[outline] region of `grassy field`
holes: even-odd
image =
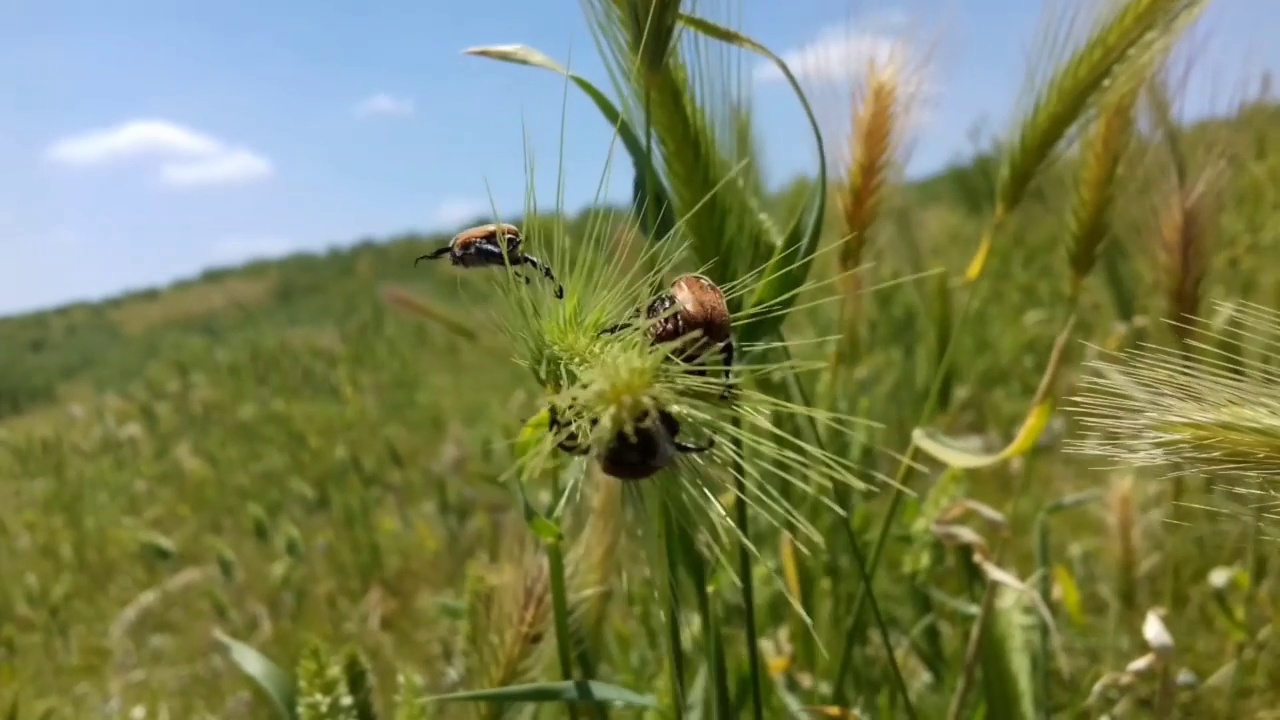
[[[818,121],[828,170],[771,194],[760,179],[748,113],[717,92],[725,42],[753,52],[744,40],[660,0],[589,0],[620,84],[600,96],[626,99],[627,128],[653,127],[632,149],[649,174],[628,207],[511,218],[568,289],[558,302],[540,277],[526,285],[499,268],[466,270],[412,261],[449,237],[408,237],[215,272],[165,289],[0,321],[0,713],[16,718],[333,718],[424,717],[953,718],[1280,718],[1279,548],[1269,476],[1277,470],[1275,308],[1280,297],[1280,105],[1246,93],[1210,122],[1179,124],[1171,49],[1203,1],[1129,0],[1080,27],[1049,64],[1002,141],[971,162],[917,183],[896,180],[913,125],[910,65],[868,65],[839,124]],[[682,270],[699,269],[725,288],[734,314],[736,396],[718,401],[719,375],[691,376],[637,335],[599,336]],[[648,480],[623,482],[602,473],[596,460],[559,452],[544,409],[553,401],[578,408],[596,457],[642,408],[671,408],[689,436],[718,438],[709,455],[682,458]],[[440,696],[516,686],[508,705]],[[283,669],[274,681],[246,666],[254,649]],[[510,48],[481,54],[535,66]],[[653,51],[679,30],[678,56]],[[491,63],[477,72],[546,72]]]

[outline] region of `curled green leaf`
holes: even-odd
[[[226,648],[232,660],[267,696],[276,712],[277,716],[286,720],[297,720],[296,709],[296,689],[292,678],[277,665],[256,649],[221,632],[214,630],[214,638]]]
[[[656,218],[655,237],[666,237],[674,228],[669,195],[652,164],[644,143],[616,106],[601,90],[588,80],[568,70],[537,49],[520,44],[475,47],[465,50],[465,54],[548,70],[567,78],[590,98],[607,122],[615,128],[635,167],[638,178],[638,185],[647,201],[643,209],[647,217]]]

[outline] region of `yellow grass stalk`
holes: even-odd
[[[1202,286],[1208,271],[1213,234],[1217,218],[1217,204],[1216,181],[1220,174],[1210,167],[1191,186],[1178,188],[1160,209],[1156,234],[1165,298],[1164,316],[1171,322],[1175,338],[1184,348],[1200,326],[1199,316],[1202,298]]]
[[[500,687],[514,683],[520,676],[522,667],[532,656],[534,651],[544,638],[549,622],[551,602],[549,576],[545,559],[540,556],[531,556],[518,568],[516,577],[511,579],[504,589],[510,593],[508,609],[507,641],[491,676],[491,687]]]
[[[539,666],[552,618],[552,601],[549,569],[545,555],[522,541],[513,555],[515,561],[508,560],[489,570],[472,576],[468,596],[471,619],[469,625],[474,675],[471,683],[478,688],[504,687],[526,681],[533,676]],[[487,718],[503,718],[501,705],[486,706]],[[505,525],[512,533],[521,532],[514,522]]]
[[[847,163],[843,169],[844,179],[835,191],[843,222],[844,237],[838,257],[843,286],[842,331],[843,343],[837,355],[838,360],[847,360],[857,349],[861,289],[860,274],[853,271],[861,265],[869,242],[869,233],[879,214],[889,173],[902,140],[902,124],[906,95],[903,91],[904,69],[902,63],[871,58],[863,70],[864,81],[855,87]]]

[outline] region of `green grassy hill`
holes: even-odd
[[[430,303],[452,308],[458,301],[458,285],[468,288],[467,301],[483,301],[482,282],[441,267],[412,267],[413,256],[449,241],[447,232],[433,236],[417,235],[366,241],[339,249],[208,271],[196,278],[92,304],[81,304],[0,320],[0,418],[13,417],[86,392],[121,389],[137,378],[148,364],[178,345],[214,339],[226,343],[261,333],[338,328],[396,313],[383,305],[380,291],[400,286]],[[989,212],[996,169],[993,155],[985,154],[893,191],[884,223],[889,228],[877,262],[902,262],[902,248],[893,248],[895,236],[910,235],[921,258],[955,269],[968,259],[982,219]],[[1184,140],[1192,155],[1271,157],[1280,142],[1280,106],[1248,106],[1233,119],[1204,121],[1189,129]],[[1067,212],[1073,169],[1066,163],[1034,188],[1024,223],[1028,231],[1010,252],[1010,263],[1032,262],[1061,243],[1052,237]],[[1265,208],[1274,199],[1269,176],[1233,177],[1229,194],[1256,207],[1265,224],[1250,227],[1243,218],[1225,217],[1223,245],[1237,253],[1271,251]],[[1219,254],[1224,270],[1209,279],[1229,297],[1245,297],[1265,304],[1271,301],[1260,273],[1235,274],[1236,256]],[[1151,238],[1122,236],[1124,253],[1133,255],[1134,272],[1151,274],[1158,253]],[[620,208],[586,209],[569,219],[568,232],[581,235],[594,222],[626,223]],[[779,215],[785,217],[812,181],[799,177],[774,197]],[[1166,170],[1158,162],[1144,162],[1130,177],[1135,186]],[[1131,208],[1131,223],[1142,224],[1157,211],[1156,204],[1145,200]],[[839,216],[833,207],[826,220],[832,238],[839,234]],[[1160,153],[1157,142],[1133,155]],[[482,307],[463,307],[456,312],[484,314]],[[1052,294],[1053,287],[1034,290]],[[1140,187],[1129,194],[1144,196]],[[1044,257],[1047,266],[1058,259]]]
[[[198,279],[107,301],[0,320],[0,701],[12,687],[27,709],[43,703],[69,717],[122,717],[137,704],[174,717],[266,717],[263,706],[209,638],[215,626],[289,662],[311,637],[359,645],[387,692],[395,669],[414,668],[434,691],[476,686],[469,632],[500,636],[503,617],[478,589],[483,575],[510,601],[520,593],[486,572],[522,567],[525,526],[498,475],[515,461],[514,439],[538,406],[539,388],[510,364],[511,350],[491,324],[491,276],[438,265],[413,268],[414,256],[447,237],[404,237],[207,273]],[[1043,677],[1061,717],[1076,717],[1094,681],[1145,653],[1139,629],[1145,609],[1165,604],[1183,668],[1212,683],[1183,693],[1183,717],[1257,717],[1280,702],[1280,662],[1264,638],[1277,614],[1276,551],[1251,544],[1248,525],[1206,512],[1182,527],[1160,522],[1169,512],[1166,486],[1104,471],[1050,448],[1014,463],[971,473],[923,473],[913,489],[934,504],[961,492],[1009,511],[1013,533],[1000,562],[1019,577],[1045,581],[1065,660]],[[883,447],[904,448],[956,306],[944,274],[901,279],[940,268],[956,276],[972,255],[991,207],[993,162],[983,159],[892,190],[873,239],[864,284],[892,283],[868,294],[860,392],[846,404],[884,425]],[[937,427],[1002,443],[1013,435],[1039,382],[1068,297],[1065,228],[1079,163],[1068,157],[1050,168],[1003,234],[986,283],[960,338]],[[1210,316],[1209,297],[1280,304],[1280,107],[1259,105],[1180,135],[1196,168],[1217,152],[1229,162],[1200,308]],[[914,498],[891,536],[877,594],[923,717],[942,717],[983,592],[969,561],[928,535],[927,504]],[[1155,221],[1168,171],[1163,142],[1152,135],[1134,149],[1107,262],[1086,287],[1077,337],[1093,343],[1130,342],[1115,331],[1122,321],[1167,315]],[[805,643],[778,596],[762,600],[762,622],[770,644],[797,646],[776,677],[810,705],[827,702],[820,680],[837,660],[855,583],[850,568],[823,569],[815,559],[805,578],[812,592],[834,596],[822,654]],[[646,588],[619,582],[611,603],[604,678],[645,692],[661,674],[661,623]],[[869,628],[857,654],[855,687],[866,708],[893,695],[885,656]],[[1039,548],[1032,523],[1047,503],[1077,491],[1097,491],[1107,498],[1054,525],[1052,541]],[[798,312],[787,327],[797,337],[813,337],[832,325],[831,304]],[[1204,580],[1218,566],[1233,566],[1250,579],[1246,589],[1216,592]],[[853,517],[857,534],[873,537],[885,502],[870,496]],[[1003,625],[1000,646],[1020,663],[1044,656]],[[478,336],[468,339],[412,309],[414,304],[458,319]],[[801,179],[776,201],[780,218],[811,183]],[[592,568],[610,578],[628,555],[620,550]],[[1086,348],[1073,343],[1065,376],[1076,379]],[[725,624],[735,644],[740,608],[727,601]],[[763,552],[772,564],[787,554],[771,534]],[[841,232],[839,208],[827,216],[829,245]],[[824,359],[831,347],[812,342],[796,353]],[[831,277],[835,253],[825,253],[813,272]],[[1138,680],[1133,703],[1147,704],[1151,685]],[[571,235],[586,232],[586,212],[569,225]],[[875,469],[890,474],[895,460],[887,452]],[[1148,337],[1165,342],[1155,321]],[[1034,625],[1034,609],[1016,621]]]

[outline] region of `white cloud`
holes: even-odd
[[[858,29],[847,26],[837,26],[825,30],[809,43],[781,54],[782,58],[795,76],[803,82],[814,84],[837,83],[848,83],[861,76],[869,62],[887,63],[898,59],[905,47],[902,41],[890,34]],[[760,82],[776,82],[785,78],[773,63],[763,63],[756,68],[755,77]]]
[[[874,66],[892,71],[896,75],[903,122],[915,130],[932,121],[932,109],[939,95],[927,54],[907,27],[907,16],[901,13],[889,12],[872,15],[854,23],[831,26],[818,33],[811,41],[780,55],[804,88],[822,124],[837,138],[846,135],[852,100],[864,92],[869,70]],[[777,83],[785,78],[775,65],[768,63],[756,66],[755,79],[762,83]],[[837,142],[828,148],[841,157],[843,153]]]
[[[274,167],[268,159],[243,148],[236,148],[210,157],[187,161],[177,161],[166,163],[160,169],[162,181],[170,185],[184,187],[217,185],[240,184],[268,178],[274,173]]]
[[[463,198],[450,198],[444,200],[436,206],[431,215],[431,222],[438,226],[457,226],[474,220],[480,217],[484,217],[492,214],[492,206],[487,202]]]
[[[415,113],[415,107],[413,102],[410,98],[398,97],[384,93],[378,93],[363,99],[354,106],[353,113],[358,117],[401,117],[410,116]]]
[[[269,235],[258,235],[256,236],[229,236],[215,241],[209,248],[208,256],[210,261],[222,264],[231,264],[264,259],[278,258],[295,252],[298,248],[296,244],[285,238]]]
[[[48,159],[61,164],[85,166],[103,164],[147,155],[167,157],[182,156],[205,156],[219,152],[223,144],[214,138],[177,124],[161,120],[142,119],[127,122],[114,126],[85,132],[67,137],[52,144],[45,153]]]
[[[45,158],[56,164],[87,167],[113,164],[140,158],[155,158],[161,161],[159,171],[161,181],[169,185],[187,187],[207,185],[244,183],[263,179],[274,174],[273,164],[267,158],[245,147],[230,144],[218,138],[171,121],[156,119],[137,119],[108,127],[86,131],[56,141],[46,149]]]

